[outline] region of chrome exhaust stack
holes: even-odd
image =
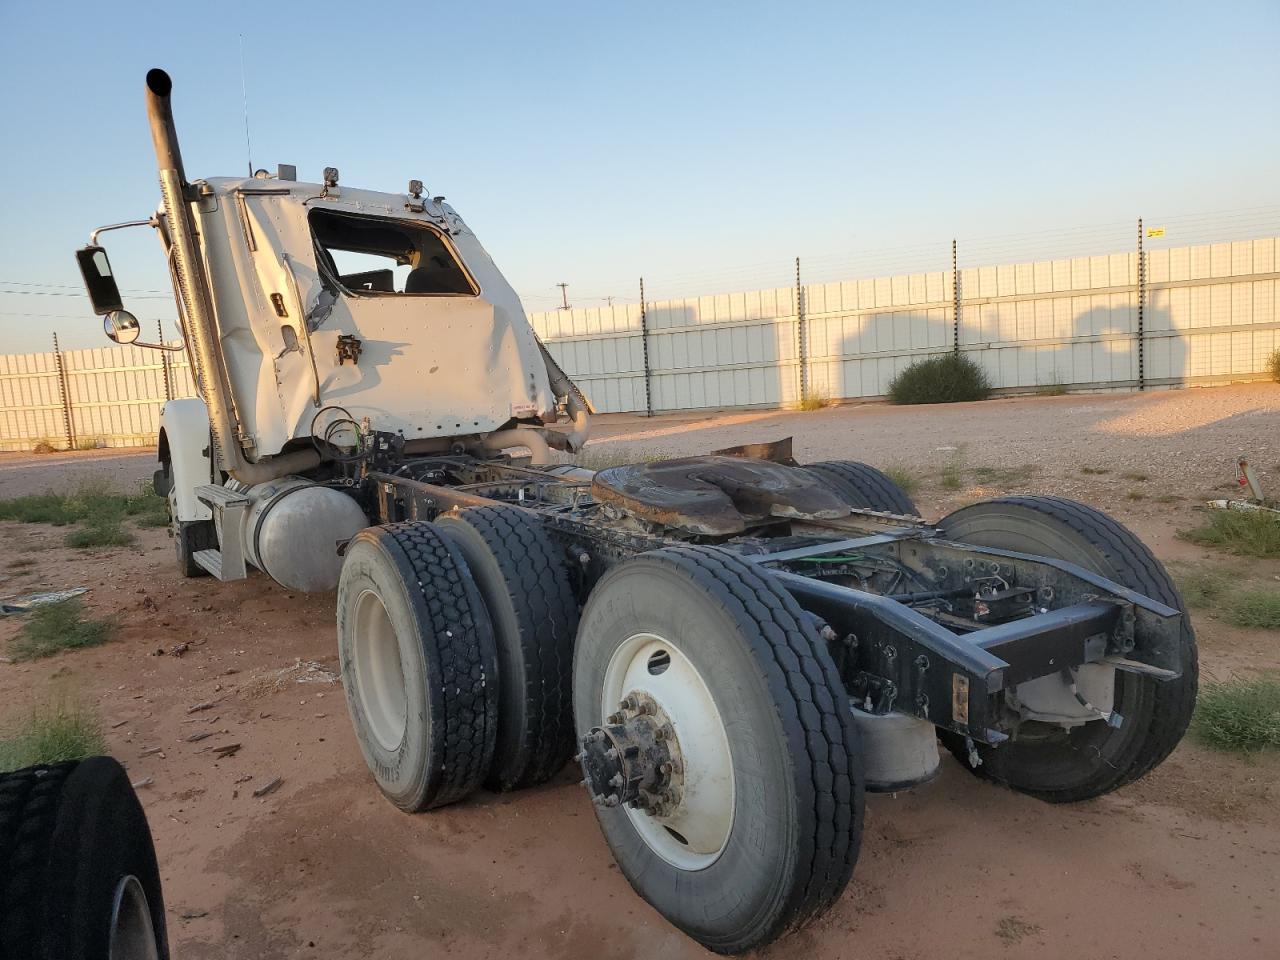
[[[190,186],[186,180],[171,105],[172,80],[165,71],[155,67],[146,74],[146,106],[157,162],[172,278],[180,304],[195,380],[209,413],[216,465],[244,484],[253,485],[317,464],[320,456],[313,451],[303,451],[301,457],[295,454],[251,464],[245,456],[229,381],[218,338],[211,291],[198,250],[195,227],[189,206]]]

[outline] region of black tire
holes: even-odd
[[[375,782],[392,803],[408,812],[438,807],[466,798],[481,784],[491,765],[497,729],[498,675],[493,628],[463,557],[431,523],[409,522],[364,529],[348,545],[338,588],[337,627],[341,675],[356,736]]]
[[[1101,796],[1141,777],[1166,758],[1184,735],[1193,714],[1198,684],[1198,661],[1195,637],[1186,607],[1167,572],[1151,552],[1133,533],[1108,516],[1083,504],[1057,497],[1006,497],[974,504],[954,512],[938,524],[947,539],[1067,560],[1181,611],[1181,678],[1165,682],[1117,670],[1114,707],[1125,720],[1118,730],[1096,720],[1068,732],[1048,724],[1024,722],[1027,735],[994,748],[977,746],[981,764],[974,772],[1050,802],[1072,802]],[[947,732],[941,738],[966,768],[972,770],[963,738]]]
[[[867,464],[850,461],[828,461],[805,465],[804,469],[816,473],[833,488],[834,492],[851,507],[911,516],[920,516],[914,503],[902,488],[883,472]]]
[[[505,791],[543,783],[560,770],[574,751],[571,667],[579,611],[564,565],[537,517],[525,510],[508,506],[485,506],[438,519],[437,526],[463,556],[477,584],[492,623],[497,644],[499,693],[497,740],[486,786]]]
[[[180,574],[186,578],[207,576],[209,572],[197,564],[194,557],[198,551],[217,547],[215,530],[212,521],[180,521],[175,524],[173,533],[177,566]]]
[[[146,899],[136,914],[121,909],[117,926],[117,955],[127,955],[120,938],[131,934],[153,942],[157,957],[168,958],[163,896],[153,843],[146,817],[121,765],[111,757],[93,757],[83,760],[33,767],[0,776],[0,956],[14,960],[108,960],[117,892],[133,876]]]
[[[211,520],[189,521],[177,521],[173,520],[176,510],[176,486],[173,478],[171,462],[166,460],[153,474],[153,487],[156,494],[166,499],[170,517],[170,532],[174,541],[176,563],[180,575],[185,578],[207,576],[209,572],[195,563],[194,554],[198,551],[217,547],[215,526]]]
[[[857,731],[835,665],[805,613],[785,590],[761,571],[719,548],[679,546],[646,553],[616,566],[592,589],[579,630],[574,669],[575,720],[580,737],[602,723],[602,696],[607,667],[614,652],[640,634],[689,639],[681,651],[699,673],[724,724],[734,782],[750,788],[737,790],[726,844],[713,862],[697,869],[681,869],[653,849],[638,830],[627,807],[596,807],[601,828],[618,864],[636,891],[672,923],[711,950],[733,954],[764,945],[820,913],[842,894],[857,858],[862,827],[864,785]]]

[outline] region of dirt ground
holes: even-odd
[[[596,829],[591,805],[570,770],[545,787],[509,795],[484,794],[440,812],[408,817],[385,803],[369,779],[350,728],[336,666],[332,595],[293,594],[260,577],[232,584],[178,578],[165,531],[140,530],[136,547],[84,552],[63,547],[64,529],[0,522],[0,595],[87,585],[89,608],[121,619],[117,641],[25,665],[0,663],[0,724],[51,697],[78,697],[102,713],[111,752],[152,785],[141,788],[162,865],[174,957],[188,959],[283,957],[709,957],[630,891]],[[820,921],[763,952],[769,958],[1081,957],[1270,958],[1280,956],[1280,759],[1222,756],[1188,740],[1149,778],[1095,802],[1055,807],[979,782],[946,757],[939,778],[921,789],[869,799],[861,860],[844,898]],[[1280,489],[1280,388],[1257,385],[1128,396],[1029,398],[938,408],[845,407],[808,414],[740,413],[718,417],[603,418],[593,449],[603,456],[702,452],[722,445],[794,435],[799,460],[844,457],[907,469],[922,482],[915,499],[931,518],[972,500],[1009,491],[1065,494],[1107,508],[1132,527],[1167,561],[1222,564],[1280,589],[1280,563],[1240,563],[1175,539],[1175,530],[1195,524],[1195,503],[1229,493],[1234,458],[1248,452],[1272,487]],[[90,455],[0,456],[0,498],[103,480],[125,484],[150,474],[153,453],[98,451]],[[1202,614],[1196,618],[1205,676],[1213,678],[1280,668],[1280,634],[1234,629]],[[258,799],[252,791],[279,776],[279,788]],[[19,627],[0,620],[0,647]],[[212,748],[236,743],[242,748],[227,760]],[[18,557],[35,560],[31,568],[5,568]]]

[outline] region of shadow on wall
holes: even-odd
[[[1035,313],[1036,300],[1017,304],[986,304],[968,308],[961,317],[960,349],[983,368],[994,388],[1022,392],[1063,389],[1083,391],[1137,389],[1139,378],[1137,312],[1132,303],[1093,304],[1071,315],[1061,316],[1060,301],[1040,301],[1052,309]],[[893,378],[914,362],[953,349],[953,325],[945,309],[920,312],[900,311],[844,317],[814,318],[810,326],[810,386],[831,398],[883,398]],[[1181,385],[1191,381],[1187,337],[1171,335],[1168,313],[1148,306],[1144,312],[1144,328],[1152,331],[1145,340],[1147,386]]]

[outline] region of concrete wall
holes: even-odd
[[[882,397],[894,375],[915,360],[952,349],[955,318],[952,272],[946,271],[802,286],[752,291],[646,304],[652,409],[776,406],[799,400],[799,300],[803,304],[809,390],[836,399]],[[986,369],[997,388],[1017,392],[1057,383],[1076,390],[1124,390],[1138,386],[1138,258],[1136,252],[961,269],[960,348]],[[1178,386],[1263,377],[1270,352],[1280,346],[1276,238],[1148,251],[1142,345],[1146,386]],[[558,361],[604,412],[644,410],[644,353],[639,304],[607,308],[558,310],[533,314],[530,319]]]

